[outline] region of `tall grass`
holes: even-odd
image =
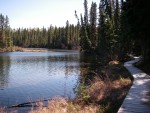
[[[57,97],[58,98],[54,98],[50,101],[48,103],[47,107],[43,107],[42,104],[43,103],[37,103],[39,107],[38,108],[37,110],[31,110],[30,113],[95,113],[97,109],[96,108],[96,107],[92,105],[88,106],[81,106],[78,104],[74,104],[70,101],[67,101],[67,100],[63,98]]]

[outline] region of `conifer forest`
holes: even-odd
[[[70,24],[67,19],[65,27],[52,26],[51,24],[49,28],[24,28],[12,29],[9,23],[9,19],[7,15],[0,14],[0,48],[15,46],[24,47],[38,48],[65,49],[77,49],[83,52],[90,54],[96,54],[107,57],[111,59],[119,59],[119,60],[123,59],[127,54],[142,55],[144,61],[146,62],[150,60],[150,51],[149,47],[150,39],[149,25],[150,15],[148,11],[150,10],[149,4],[148,0],[100,0],[98,5],[94,1],[89,8],[88,6],[88,0],[84,0],[83,7],[84,5],[84,14],[79,14],[81,13],[75,10],[75,17],[77,20],[77,25]]]

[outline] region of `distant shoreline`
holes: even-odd
[[[1,48],[0,47],[0,52],[79,52],[79,50],[74,50],[60,49],[54,49],[40,48],[25,48],[19,47],[13,46],[15,47]]]

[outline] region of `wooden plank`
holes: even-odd
[[[134,78],[133,84],[126,97],[123,103],[118,111],[118,113],[150,113],[150,76],[145,73],[141,70],[133,66],[133,62],[134,63],[138,61],[138,58],[136,59],[125,63],[124,65],[128,70]]]

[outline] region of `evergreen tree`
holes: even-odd
[[[3,15],[1,13],[0,15],[0,47],[4,47],[4,45],[5,33],[4,28],[5,30],[4,26],[5,28],[5,19]]]
[[[9,19],[8,16],[4,17],[1,13],[0,15],[0,47],[11,47],[12,45],[12,41],[10,35]]]
[[[48,28],[48,48],[50,48],[52,43],[53,32],[53,28],[54,29],[52,25]]]
[[[126,2],[124,4],[124,10],[123,15],[124,19],[122,18],[123,20],[122,25],[123,23],[122,27],[126,29],[125,33],[124,34],[129,38],[133,45],[129,45],[132,47],[134,47],[132,51],[133,53],[133,50],[136,54],[140,50],[143,57],[143,61],[145,62],[149,62],[150,58],[150,51],[149,46],[150,40],[149,36],[150,36],[149,28],[150,24],[149,19],[150,21],[150,15],[148,11],[150,10],[150,5],[148,0],[137,0],[139,1],[133,0],[126,0]],[[136,45],[140,42],[139,46]]]
[[[94,49],[97,47],[97,29],[96,25],[97,23],[97,4],[92,2],[90,13],[90,38],[92,46]]]
[[[70,32],[69,27],[69,21],[67,19],[66,26],[66,31],[65,35],[66,33],[65,38],[66,36],[65,44],[67,47],[67,49],[70,42],[70,39],[69,30]]]
[[[106,22],[105,24],[106,20],[106,15],[104,11],[105,11],[104,7],[105,3],[104,0],[101,0],[99,8],[99,14],[100,12],[99,16],[100,14],[99,21],[99,28],[98,32],[99,36],[98,34],[99,39],[98,44],[98,53],[102,55],[105,55],[107,53],[106,48],[107,47],[106,42]]]
[[[87,29],[85,23],[84,23],[82,15],[81,16],[81,25],[80,38],[80,42],[81,50],[88,53],[91,52],[91,42],[89,38],[88,39]]]
[[[118,34],[120,26],[119,27],[120,21],[120,15],[119,6],[119,2],[120,1],[116,0],[116,4],[114,14],[114,25],[115,33]]]
[[[87,0],[84,0],[84,19],[85,25],[88,25],[88,4]]]

